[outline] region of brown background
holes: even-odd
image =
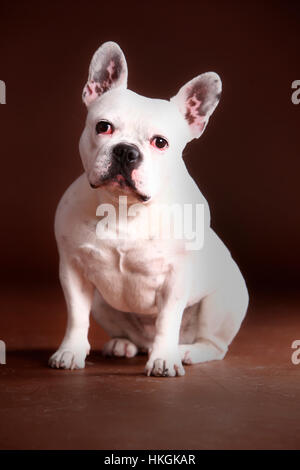
[[[2,282],[57,282],[57,257],[53,231],[53,217],[58,200],[66,188],[82,172],[78,151],[78,140],[84,125],[85,109],[80,99],[92,53],[105,40],[114,40],[120,44],[127,58],[129,69],[129,88],[147,96],[167,98],[175,94],[181,85],[201,72],[213,70],[221,74],[224,90],[222,100],[203,137],[198,141],[190,144],[185,153],[185,162],[210,203],[213,225],[228,245],[238,261],[250,287],[275,289],[279,286],[297,287],[300,258],[299,241],[299,139],[300,107],[291,103],[291,82],[300,78],[299,62],[299,35],[300,7],[297,1],[265,2],[186,1],[158,2],[125,1],[121,2],[71,1],[1,1],[0,54],[0,78],[7,84],[7,104],[0,107],[1,195]]]

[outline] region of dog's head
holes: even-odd
[[[179,164],[186,143],[202,134],[210,117],[217,105],[221,94],[221,81],[217,73],[209,72],[198,76],[184,85],[170,101],[143,97],[127,89],[127,65],[123,52],[115,42],[106,42],[95,53],[90,64],[88,81],[83,90],[83,100],[88,108],[86,125],[80,140],[80,153],[90,185],[94,188],[104,187],[115,194],[127,194],[139,201],[147,202],[157,194],[171,178]]]

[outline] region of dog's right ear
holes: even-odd
[[[119,87],[126,88],[127,86],[127,77],[128,73],[126,59],[120,47],[114,42],[109,41],[103,44],[95,53],[90,64],[88,81],[84,88],[82,98],[87,107],[97,98],[110,89]]]

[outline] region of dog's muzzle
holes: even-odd
[[[94,184],[90,183],[91,187],[95,189],[101,186],[104,186],[112,182],[118,183],[121,188],[126,186],[132,189],[137,194],[138,198],[144,202],[147,202],[151,197],[140,193],[139,193],[132,178],[132,171],[138,167],[142,161],[142,155],[139,149],[136,145],[122,142],[113,146],[110,153],[112,162],[108,174],[106,174],[98,184]]]

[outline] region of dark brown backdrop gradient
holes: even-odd
[[[0,107],[2,282],[56,282],[58,260],[53,233],[54,212],[59,199],[66,188],[82,171],[78,150],[78,142],[84,123],[86,111],[80,99],[92,53],[104,41],[113,40],[119,43],[125,53],[129,68],[129,88],[145,96],[167,98],[175,94],[181,85],[201,72],[215,70],[223,79],[223,95],[219,106],[202,138],[189,144],[185,153],[186,164],[210,203],[213,226],[230,248],[250,285],[276,289],[279,285],[297,286],[300,261],[299,236],[300,221],[299,210],[299,139],[300,107],[291,103],[291,82],[300,78],[299,42],[300,36],[300,2],[224,1],[88,1],[2,1],[0,5],[0,79],[7,83],[7,104]]]

